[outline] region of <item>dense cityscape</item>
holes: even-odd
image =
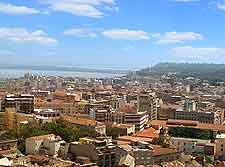
[[[41,166],[48,167],[124,167],[147,166],[158,167],[163,166],[167,167],[224,166],[225,154],[225,136],[224,113],[225,102],[224,97],[225,91],[224,82],[218,81],[210,85],[210,80],[202,80],[190,74],[190,77],[179,78],[177,73],[157,74],[141,75],[141,70],[121,77],[107,78],[89,78],[33,75],[32,73],[27,73],[22,77],[2,80],[0,87],[1,106],[0,161],[0,166],[33,167]]]

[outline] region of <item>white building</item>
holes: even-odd
[[[210,144],[210,140],[193,139],[189,138],[183,138],[175,137],[171,137],[171,141],[174,146],[176,147],[178,152],[184,152],[186,154],[191,154],[195,152],[204,152],[204,149],[205,145]]]
[[[61,144],[66,143],[59,137],[54,135],[54,134],[50,134],[48,135],[38,136],[27,138],[25,142],[26,148],[26,154],[41,154],[50,155],[52,156],[57,155],[60,148]]]

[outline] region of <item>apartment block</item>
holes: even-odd
[[[22,95],[7,95],[7,96],[3,98],[1,106],[1,111],[4,112],[6,111],[6,108],[16,108],[16,112],[25,113],[33,113],[34,109],[34,96],[32,95],[26,94],[28,95],[24,94],[20,94]]]

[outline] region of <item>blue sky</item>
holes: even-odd
[[[224,63],[225,59],[225,0],[28,0],[0,0],[0,52],[1,64],[20,64],[55,65],[76,66],[100,68],[107,67],[127,68],[131,69],[149,66],[159,62],[195,62]]]

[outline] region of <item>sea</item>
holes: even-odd
[[[55,76],[72,77],[90,78],[111,78],[120,77],[125,75],[127,74],[109,73],[89,72],[68,71],[56,71],[36,70],[18,69],[0,69],[0,79],[13,79],[18,78],[24,76],[24,74],[29,73],[34,75],[45,76]]]

